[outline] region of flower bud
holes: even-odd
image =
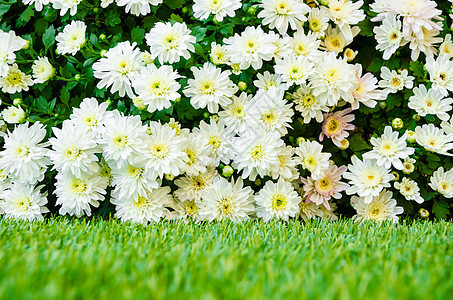
[[[203,115],[204,118],[209,118],[210,114],[207,112],[206,111]]]
[[[252,6],[250,6],[247,10],[247,12],[248,14],[253,16],[254,15],[255,15],[257,10],[256,7]]]
[[[104,49],[100,51],[100,56],[102,57],[106,57],[107,50]]]
[[[175,176],[169,173],[167,174],[165,174],[165,179],[169,181],[172,181],[175,177]]]
[[[215,114],[211,116],[209,117],[217,122],[219,121],[219,116],[217,114]]]
[[[427,218],[429,217],[429,213],[426,209],[422,208],[420,208],[419,213],[422,218]]]
[[[350,144],[348,140],[346,139],[342,139],[340,143],[341,143],[341,147],[337,147],[342,150],[346,150],[349,146]]]
[[[381,109],[385,109],[387,107],[387,103],[385,101],[381,101],[380,103],[379,101],[379,106]]]
[[[355,58],[358,53],[358,51],[353,51],[352,49],[348,48],[344,51],[344,59],[345,57],[347,61],[350,62]]]
[[[80,81],[81,79],[81,75],[80,74],[76,74],[74,78],[76,81]]]
[[[298,137],[296,141],[297,141],[297,144],[299,144],[305,141],[305,138],[303,137]]]
[[[406,130],[406,135],[407,133],[406,140],[406,141],[410,143],[414,143],[416,140],[416,135],[415,131],[410,130]]]
[[[15,98],[13,101],[13,105],[15,106],[19,106],[19,105],[23,104],[23,102],[21,98]]]
[[[100,34],[99,36],[99,40],[103,41],[106,40],[106,35],[104,34]]]
[[[243,91],[247,89],[247,85],[246,82],[242,81],[241,80],[238,84],[238,87],[240,91]]]
[[[392,171],[391,174],[395,176],[394,177],[393,181],[398,181],[399,179],[399,173],[395,171]]]
[[[419,121],[421,117],[419,116],[421,115],[415,114],[412,116],[412,119],[415,121]]]
[[[132,100],[134,105],[138,108],[136,109],[142,110],[146,109],[147,106],[143,103],[142,99],[138,97],[134,97]]]
[[[259,178],[257,178],[254,183],[255,183],[256,186],[260,186],[262,184],[262,180]]]
[[[395,129],[399,129],[403,128],[403,126],[404,124],[402,119],[398,118],[394,118],[392,121],[392,127]]]
[[[234,169],[231,166],[227,165],[225,166],[224,166],[222,170],[222,174],[223,176],[228,178],[234,173]]]

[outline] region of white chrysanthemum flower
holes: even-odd
[[[451,39],[451,34],[447,34],[444,39],[442,43],[439,47],[439,55],[447,56],[448,58],[452,58],[453,56],[453,43]]]
[[[258,14],[258,18],[263,18],[262,25],[269,25],[269,28],[272,29],[276,28],[282,35],[286,33],[288,29],[288,25],[294,30],[302,29],[302,22],[306,21],[307,19],[305,15],[311,10],[305,3],[295,0],[263,0],[260,6],[263,10]]]
[[[140,154],[142,154],[143,146],[143,141],[146,136],[146,127],[142,126],[141,120],[139,116],[124,116],[115,110],[112,115],[112,117],[107,120],[105,124],[106,130],[99,142],[103,149],[103,157],[108,161],[113,161],[120,167],[126,164],[133,164],[134,159]]]
[[[194,175],[198,175],[200,173],[205,173],[207,170],[207,166],[211,165],[212,160],[209,156],[211,150],[208,146],[203,144],[202,137],[200,134],[191,133],[186,139],[181,146],[182,151],[186,154],[187,158],[184,169],[185,173],[190,176]]]
[[[202,217],[200,215],[201,204],[198,203],[190,200],[184,201],[175,200],[175,203],[171,206],[178,214],[177,219],[181,219],[186,223],[190,222],[188,221],[194,221],[192,222],[198,223],[202,221]]]
[[[211,186],[218,174],[214,167],[212,167],[207,169],[207,171],[194,176],[184,176],[179,178],[174,181],[175,185],[179,188],[175,192],[175,196],[182,201],[194,201],[197,203],[201,203],[201,196],[204,191]]]
[[[269,88],[274,87],[275,87],[282,90],[286,90],[286,84],[283,83],[282,80],[281,76],[278,74],[272,74],[268,71],[266,71],[262,74],[258,73],[257,76],[257,80],[254,80],[253,83],[254,84],[256,88],[260,89],[269,90]]]
[[[30,127],[28,123],[19,125],[11,132],[4,136],[4,140],[3,151],[0,151],[0,169],[8,173],[10,177],[15,178],[21,181],[33,184],[44,179],[44,175],[50,162],[46,156],[48,149],[46,148],[47,144],[42,142],[46,135],[46,131],[44,127],[41,123],[37,122]]]
[[[395,70],[391,70],[384,66],[381,69],[381,76],[382,80],[379,81],[379,86],[384,89],[384,92],[391,93],[395,93],[405,88],[410,89],[413,87],[413,80],[416,78],[412,76],[408,76],[408,71],[405,69],[399,73]]]
[[[240,0],[195,0],[192,8],[194,13],[194,17],[198,19],[203,20],[207,19],[212,13],[214,20],[221,23],[226,16],[235,17],[235,10],[239,9],[242,5]]]
[[[394,187],[399,190],[402,195],[407,199],[405,200],[413,200],[420,204],[424,202],[424,200],[420,195],[420,190],[417,183],[414,180],[404,177],[401,182],[396,182],[394,183]]]
[[[292,94],[291,94],[293,102],[296,104],[295,109],[300,112],[303,119],[304,124],[310,123],[311,119],[315,119],[319,123],[323,121],[323,112],[328,112],[329,110],[328,106],[317,97],[314,96],[311,87],[308,85],[303,84]]]
[[[109,180],[96,174],[90,175],[75,176],[70,173],[58,173],[56,177],[57,180],[55,193],[57,197],[56,205],[60,205],[59,214],[64,215],[66,214],[73,215],[80,217],[84,215],[91,216],[91,206],[95,207],[99,207],[99,201],[103,201],[106,193],[106,188]]]
[[[155,180],[154,176],[148,171],[144,169],[145,162],[141,160],[141,162],[133,164],[127,164],[118,168],[114,164],[112,171],[112,178],[113,176],[112,184],[115,188],[116,197],[119,199],[128,198],[137,200],[139,196],[146,197],[148,192],[159,187],[159,182]]]
[[[395,205],[397,204],[396,200],[392,199],[393,195],[391,191],[384,189],[377,195],[373,197],[371,201],[368,201],[367,198],[354,196],[351,199],[351,203],[357,214],[353,216],[353,220],[361,222],[368,220],[374,221],[380,224],[384,221],[388,220],[394,223],[398,222],[398,215],[404,213],[404,208]]]
[[[57,42],[57,52],[60,54],[67,54],[76,55],[78,51],[82,48],[86,41],[85,34],[87,27],[84,22],[80,21],[72,21],[71,24],[66,25],[62,32],[59,33],[55,39]]]
[[[239,137],[235,138],[232,143],[232,146],[235,152],[234,162],[233,166],[240,171],[242,170],[242,178],[249,178],[249,180],[255,180],[258,174],[262,178],[265,176],[269,175],[278,168],[279,164],[278,153],[278,149],[284,145],[283,141],[279,138],[279,133],[256,132],[247,131]]]
[[[439,167],[433,174],[430,178],[430,181],[429,186],[434,190],[438,192],[447,198],[452,198],[453,196],[453,172],[451,168],[449,171],[444,171],[444,167]]]
[[[403,170],[403,165],[400,159],[404,159],[415,153],[414,152],[414,148],[407,147],[406,137],[406,133],[399,138],[398,137],[399,133],[397,131],[393,131],[391,126],[385,126],[384,132],[380,138],[371,137],[370,141],[374,149],[362,155],[364,159],[376,159],[377,165],[382,166],[389,168],[392,166],[398,170]]]
[[[431,89],[427,90],[424,84],[419,86],[413,89],[414,95],[409,98],[408,107],[416,111],[420,116],[424,117],[428,114],[435,115],[442,121],[447,121],[451,116],[447,113],[452,110],[453,98],[446,98],[437,90]]]
[[[415,35],[411,36],[410,40],[409,48],[412,50],[411,55],[411,60],[416,61],[419,57],[420,52],[422,52],[428,57],[434,56],[438,52],[435,44],[441,43],[443,39],[439,37],[440,31],[438,30],[431,30],[423,29],[424,35],[423,39],[418,39]]]
[[[170,127],[158,123],[154,126],[150,127],[151,133],[144,141],[144,148],[141,153],[146,163],[145,168],[150,172],[154,173],[154,177],[164,178],[164,174],[170,174],[176,176],[183,172],[185,167],[185,163],[188,159],[187,155],[182,149],[182,144],[185,140],[180,136],[176,135],[176,131]]]
[[[240,69],[246,69],[251,66],[256,70],[261,68],[263,64],[263,60],[268,61],[272,59],[277,48],[274,44],[278,36],[266,34],[260,27],[255,28],[255,27],[248,26],[240,35],[237,33],[233,36],[227,39],[224,39],[228,55],[232,64],[239,64]]]
[[[190,31],[185,23],[175,23],[173,26],[170,22],[164,23],[159,21],[145,36],[147,45],[149,45],[153,59],[158,58],[160,63],[164,63],[167,62],[171,64],[180,61],[181,56],[188,60],[191,56],[190,52],[194,52],[195,48],[193,44],[196,42],[196,38],[190,34]]]
[[[443,131],[447,134],[453,134],[453,116],[447,121],[442,121],[440,125]]]
[[[295,180],[299,177],[299,173],[297,169],[298,164],[298,160],[293,156],[295,152],[295,148],[291,146],[283,146],[278,148],[278,152],[277,157],[279,162],[277,168],[271,170],[271,175],[273,179],[282,178],[289,181]]]
[[[330,106],[336,105],[340,98],[348,102],[353,103],[353,98],[352,93],[356,90],[357,84],[355,78],[355,69],[353,65],[349,65],[345,60],[337,59],[335,53],[331,52],[322,55],[315,64],[315,67],[309,79],[313,90],[313,95],[320,98],[320,100]]]
[[[403,34],[405,39],[409,40],[411,35],[415,35],[420,39],[424,39],[424,29],[428,31],[431,30],[442,30],[442,23],[433,21],[433,20],[442,20],[441,15],[442,11],[435,8],[438,4],[434,1],[426,0],[402,0],[397,2],[387,1],[383,1],[379,7],[376,5],[373,7],[378,9],[374,11],[379,13],[377,17],[370,20],[373,21],[380,21],[388,15],[396,15],[402,17],[403,25]]]
[[[273,44],[277,47],[276,48],[273,55],[275,59],[281,59],[286,56],[292,53],[290,47],[289,42],[290,44],[290,38],[288,37],[282,37],[278,34],[272,31],[271,30],[268,34],[275,37],[274,40],[275,40]]]
[[[162,3],[164,1],[162,0],[117,0],[116,2],[118,6],[125,6],[125,12],[127,13],[131,12],[133,15],[138,16],[142,15],[144,16],[148,15],[151,11],[151,7],[149,6],[156,6]]]
[[[106,8],[107,7],[115,1],[113,0],[101,0],[100,5],[102,8]]]
[[[248,119],[247,122],[252,127],[258,126],[257,130],[263,130],[267,132],[277,132],[281,135],[286,135],[287,131],[287,128],[291,128],[290,124],[292,121],[291,117],[294,115],[294,111],[291,109],[292,103],[288,103],[283,97],[285,92],[276,88],[271,88],[268,90],[259,90],[250,102],[245,105],[245,110]]]
[[[212,42],[211,45],[210,57],[213,64],[218,65],[223,64],[227,64],[229,60],[229,59],[225,45],[221,45],[214,42]]]
[[[47,57],[38,57],[34,62],[32,66],[33,73],[34,83],[43,83],[47,81],[51,78],[52,78],[55,72],[55,70],[51,64],[50,63]]]
[[[376,39],[378,43],[376,49],[383,52],[383,59],[388,60],[391,56],[401,46],[406,43],[403,39],[403,35],[401,31],[401,21],[393,17],[388,17],[383,20],[382,25],[374,27],[373,30]]]
[[[255,201],[257,206],[257,216],[266,222],[274,218],[277,219],[281,219],[286,221],[291,217],[295,217],[299,211],[299,203],[303,200],[294,189],[290,182],[280,178],[277,182],[267,181],[265,185],[255,197]]]
[[[433,124],[426,124],[422,126],[418,126],[415,128],[416,136],[416,142],[427,150],[433,152],[444,155],[449,156],[453,156],[453,154],[446,152],[453,149],[453,134],[445,134],[442,129],[438,128]]]
[[[387,96],[387,93],[381,90],[378,90],[378,81],[374,75],[370,73],[366,73],[366,74],[362,76],[362,67],[360,64],[356,64],[356,74],[358,87],[353,93],[354,100],[351,104],[351,109],[358,109],[360,103],[361,103],[368,107],[374,108],[377,104],[376,100],[385,100]]]
[[[46,5],[50,3],[50,0],[22,0],[22,2],[26,5],[34,5],[36,11],[42,11],[44,5]]]
[[[191,98],[190,103],[194,108],[198,109],[207,107],[208,111],[212,113],[217,113],[219,108],[219,104],[223,106],[227,105],[231,103],[231,97],[235,94],[238,89],[238,87],[229,79],[230,71],[223,71],[212,64],[207,62],[200,68],[194,67],[190,68],[194,75],[194,79],[189,79],[187,87],[183,90],[186,96]]]
[[[111,93],[119,92],[119,94],[122,98],[126,93],[131,98],[136,97],[132,90],[131,82],[139,73],[144,65],[139,49],[136,47],[136,43],[131,43],[127,41],[120,43],[114,47],[108,50],[104,57],[97,62],[93,64],[94,77],[101,79],[97,85],[97,88],[101,89],[111,87]]]
[[[323,6],[318,7],[314,8],[311,9],[308,15],[308,20],[309,28],[316,38],[320,38],[325,36],[325,32],[329,24],[330,19],[328,9]]]
[[[324,173],[329,167],[329,158],[331,157],[331,153],[322,153],[323,146],[319,143],[315,141],[302,141],[296,149],[296,154],[300,159],[301,164],[303,168],[311,172],[311,177],[315,180],[321,179],[323,177]]]
[[[20,123],[24,121],[26,116],[24,111],[20,106],[16,107],[15,106],[11,106],[9,107],[4,109],[1,114],[3,119],[6,123],[13,124]]]
[[[365,12],[360,8],[363,4],[362,0],[356,2],[352,1],[336,0],[330,0],[328,6],[331,20],[338,26],[344,35],[347,40],[352,40],[353,34],[351,29],[351,25],[357,24],[365,18]]]
[[[312,74],[314,65],[307,57],[301,55],[296,57],[293,53],[281,59],[277,60],[274,66],[275,72],[276,74],[280,74],[283,81],[286,82],[287,86],[290,87],[294,84],[299,85],[306,83],[308,76]]]
[[[74,124],[77,128],[79,126],[95,133],[98,135],[105,133],[106,130],[105,125],[108,119],[114,117],[110,111],[107,111],[108,103],[104,102],[100,104],[96,98],[85,98],[80,104],[80,108],[73,108],[73,112],[70,116],[70,122]]]
[[[4,77],[0,77],[0,87],[4,93],[8,93],[12,94],[17,93],[23,91],[28,91],[30,86],[34,85],[33,84],[32,76],[24,73],[19,69],[17,64],[12,64],[9,68],[6,75]]]
[[[235,183],[233,177],[229,183],[224,177],[217,177],[211,186],[202,193],[202,205],[200,215],[208,221],[219,220],[219,221],[228,219],[234,222],[238,222],[246,220],[250,218],[250,214],[254,213],[254,206],[252,201],[253,197],[253,190],[249,187],[243,187],[243,182],[240,177]]]
[[[4,212],[6,218],[10,218],[20,220],[26,220],[30,221],[35,220],[43,220],[42,213],[46,213],[50,211],[45,206],[47,203],[47,192],[41,194],[40,190],[44,187],[43,185],[36,187],[34,185],[18,183],[17,182],[10,185],[9,188],[2,192],[1,197],[5,202],[0,202],[0,205]]]
[[[346,166],[337,167],[330,162],[329,168],[325,171],[321,179],[315,180],[311,177],[306,178],[300,177],[303,184],[304,195],[303,195],[306,200],[307,204],[313,202],[318,205],[323,205],[327,210],[331,209],[329,201],[333,198],[338,199],[342,198],[341,192],[344,191],[350,187],[349,185],[341,181],[343,173],[347,170]]]
[[[318,48],[319,48],[321,41],[317,39],[315,35],[310,32],[306,35],[302,30],[294,33],[293,37],[289,39],[289,47],[292,53],[296,56],[303,56],[312,61],[316,61],[319,54]]]
[[[210,149],[210,156],[213,160],[213,165],[218,165],[221,160],[224,164],[228,164],[234,155],[233,150],[230,143],[234,135],[231,131],[226,129],[224,123],[221,119],[218,123],[212,119],[211,119],[209,124],[203,121],[200,122],[199,129],[194,127],[194,132],[197,133],[199,132],[202,137],[203,145],[207,145]]]
[[[151,113],[157,110],[162,110],[171,107],[171,101],[174,101],[181,96],[178,91],[181,86],[176,80],[182,77],[170,66],[165,65],[158,68],[153,64],[149,64],[141,70],[141,72],[131,81],[135,91]]]
[[[302,200],[299,204],[299,216],[305,221],[307,221],[311,219],[315,219],[317,217],[324,217],[324,214],[322,208],[326,208],[322,205],[317,205],[316,203],[312,202],[308,203]]]
[[[73,21],[64,27],[63,31],[59,33],[56,37],[57,45],[57,52],[60,54],[67,54],[76,55],[76,54],[86,42],[85,33],[87,28],[86,24],[82,21]]]
[[[403,160],[403,170],[402,170],[404,174],[409,174],[415,171],[415,166],[416,160],[412,158],[408,157]]]
[[[0,45],[0,76],[6,76],[10,68],[10,64],[14,64],[16,56],[14,52],[20,50],[28,45],[29,41],[17,36],[13,30],[6,32],[0,30],[0,39],[2,42]]]
[[[82,2],[82,0],[52,0],[51,2],[52,4],[54,9],[60,9],[60,16],[64,16],[68,11],[69,10],[70,11],[70,15],[73,16],[77,13],[77,7],[80,2]]]
[[[344,173],[343,177],[349,180],[350,187],[345,192],[349,195],[356,194],[364,199],[365,203],[370,203],[373,199],[373,197],[377,197],[383,188],[387,188],[390,187],[390,181],[395,177],[390,173],[390,169],[377,165],[376,160],[369,160],[365,159],[361,161],[354,155],[351,159],[352,164],[348,164],[348,171]]]
[[[346,46],[352,43],[353,39],[346,39],[343,32],[337,27],[329,26],[327,30],[324,38],[321,44],[320,48],[327,51],[334,52],[337,54],[343,52]],[[352,27],[353,36],[356,36],[360,30],[359,31],[358,26]]]
[[[425,67],[428,72],[430,76],[430,80],[432,83],[432,88],[439,91],[446,97],[449,92],[453,91],[453,61],[450,60],[449,56],[443,55],[439,55],[437,60],[430,56],[427,57]]]
[[[247,119],[247,115],[245,109],[246,105],[251,101],[253,95],[248,95],[243,91],[239,97],[232,95],[232,103],[221,107],[225,110],[219,112],[218,114],[220,118],[225,124],[227,127],[227,129],[237,134],[244,131],[248,129]]]
[[[127,197],[119,197],[116,195],[112,198],[112,202],[116,207],[116,216],[123,221],[130,221],[145,224],[152,221],[157,222],[162,218],[164,218],[167,211],[166,206],[170,206],[173,202],[173,199],[170,193],[171,191],[170,187],[160,187],[148,192],[145,196],[140,196],[137,198]]]
[[[63,122],[63,127],[60,129],[56,127],[52,128],[55,137],[49,139],[49,142],[52,146],[52,150],[48,151],[47,155],[51,160],[54,166],[53,168],[60,172],[73,174],[78,177],[83,176],[80,174],[93,174],[99,172],[98,157],[95,155],[102,152],[102,149],[98,146],[96,138],[94,133],[85,128],[81,128],[69,122]]]

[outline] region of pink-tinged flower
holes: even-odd
[[[332,142],[338,147],[342,147],[341,141],[345,139],[349,136],[348,130],[354,130],[355,126],[348,123],[353,121],[355,118],[354,114],[347,115],[353,110],[350,108],[344,110],[333,113],[328,113],[324,114],[324,119],[322,127],[322,131],[319,137],[320,142],[324,139],[324,135],[332,139]]]
[[[315,204],[319,205],[323,204],[327,210],[331,210],[330,206],[329,201],[332,197],[336,199],[341,199],[341,192],[344,191],[350,187],[347,183],[341,182],[342,174],[347,170],[346,166],[337,167],[330,161],[330,166],[324,173],[324,177],[318,180],[315,180],[311,177],[305,178],[301,177],[301,180],[304,185],[303,187],[304,193],[304,199],[306,196],[306,203],[314,202]]]
[[[350,103],[353,110],[358,109],[360,103],[364,104],[365,106],[373,108],[376,106],[377,102],[376,100],[383,100],[387,98],[387,93],[382,90],[379,90],[377,85],[378,81],[375,76],[370,73],[366,73],[366,74],[362,76],[362,66],[359,64],[355,64],[358,87],[353,93],[354,102]]]

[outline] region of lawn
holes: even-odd
[[[383,299],[387,298],[410,299],[446,299],[453,295],[453,224],[448,222],[410,221],[397,225],[354,224],[351,220],[337,222],[315,221],[304,223],[298,221],[266,223],[255,221],[238,224],[230,223],[186,224],[182,222],[164,222],[143,226],[120,222],[115,219],[103,220],[99,218],[82,220],[58,217],[35,223],[0,220],[0,299],[115,299],[119,298],[136,299],[170,298],[177,299],[267,298],[280,299],[287,297],[302,299]]]

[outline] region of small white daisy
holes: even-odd
[[[414,180],[404,177],[401,182],[396,182],[394,183],[394,187],[399,190],[402,195],[408,200],[413,200],[420,204],[424,202],[424,200],[420,195],[420,190],[417,183]]]
[[[374,221],[380,224],[387,220],[397,224],[398,220],[398,215],[404,213],[404,208],[395,205],[397,204],[396,200],[392,199],[393,195],[391,191],[384,189],[379,194],[375,196],[369,202],[366,198],[362,197],[353,196],[351,199],[351,203],[357,214],[353,216],[353,220],[361,222],[368,220]]]
[[[86,41],[85,33],[87,28],[86,24],[82,21],[73,21],[64,27],[63,31],[58,34],[55,39],[57,42],[57,52],[60,54],[70,54],[74,56],[79,51]]]

